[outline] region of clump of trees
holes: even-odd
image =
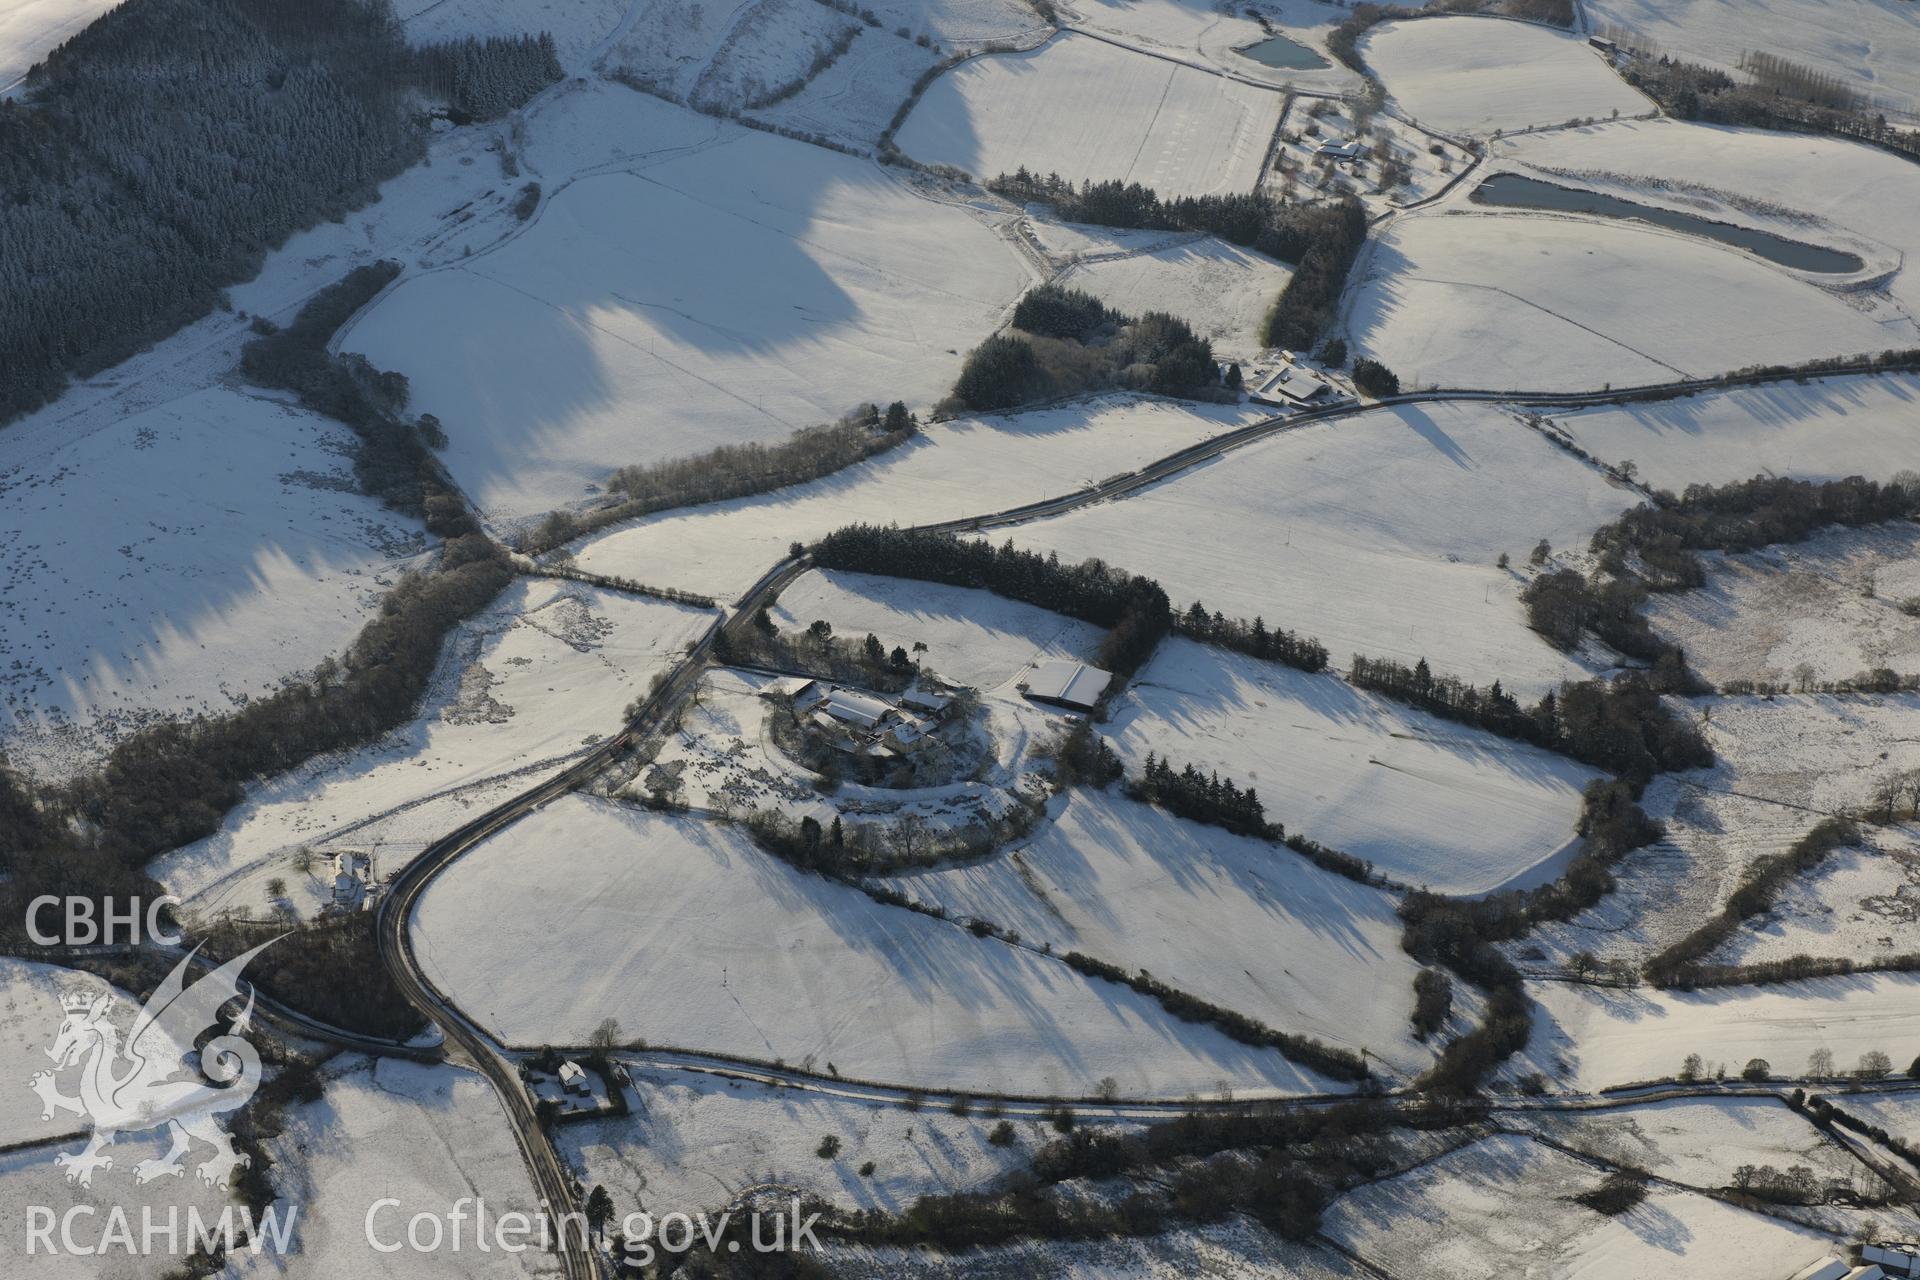
[[[1124,776],[1124,766],[1109,743],[1094,731],[1090,720],[1080,718],[1058,740],[1043,749],[1054,760],[1056,781],[1062,788],[1083,785],[1100,788]]]
[[[1063,566],[1056,557],[1016,548],[1010,541],[1000,546],[943,533],[861,524],[838,529],[813,544],[810,554],[818,567],[900,577],[982,589],[1109,628],[1099,653],[1100,666],[1123,675],[1136,671],[1171,627],[1171,608],[1164,591],[1151,579],[1125,573],[1096,559]]]
[[[1117,315],[1091,294],[1053,284],[1045,284],[1028,291],[1017,303],[1012,319],[1013,327],[1042,336],[1087,341],[1102,328],[1116,320]]]
[[[1331,312],[1368,229],[1363,207],[1350,197],[1331,204],[1289,204],[1262,193],[1168,198],[1141,184],[1112,181],[1075,185],[1056,174],[1038,175],[1023,168],[990,181],[989,188],[1016,201],[1050,203],[1063,220],[1115,227],[1204,231],[1294,266],[1294,273],[1266,320],[1266,343],[1310,350],[1331,321]]]
[[[1609,1173],[1599,1186],[1573,1196],[1573,1200],[1605,1216],[1617,1216],[1630,1210],[1643,1201],[1647,1194],[1647,1176],[1638,1170],[1618,1169]]]
[[[303,407],[345,423],[357,437],[353,468],[359,488],[397,510],[424,516],[427,489],[438,486],[420,430],[403,416],[410,394],[405,375],[376,369],[363,355],[327,351],[331,336],[347,318],[373,298],[402,271],[399,262],[383,261],[356,268],[312,298],[284,330],[260,325],[261,332],[242,348],[241,371],[253,383],[294,391]],[[430,429],[444,441],[444,431],[434,419]]]
[[[1920,472],[1908,471],[1884,483],[1853,476],[1824,482],[1761,475],[1723,485],[1690,484],[1678,497],[1664,491],[1596,531],[1590,544],[1608,572],[1633,572],[1652,590],[1679,590],[1703,585],[1706,574],[1694,551],[1742,552],[1766,546],[1803,541],[1825,526],[1858,527],[1920,516]]]
[[[1198,337],[1185,321],[1164,312],[1149,312],[1136,319],[1117,313],[1084,292],[1046,283],[1030,291],[1017,306],[1011,332],[991,336],[967,356],[952,396],[961,407],[981,411],[1009,409],[1025,403],[1105,386],[1118,386],[1170,395],[1213,397],[1220,395],[1220,375],[1208,340]]]
[[[1684,119],[1795,131],[1817,131],[1863,139],[1909,156],[1920,156],[1920,129],[1902,129],[1889,125],[1885,115],[1859,99],[1850,85],[1775,55],[1747,53],[1739,68],[1750,77],[1743,83],[1723,70],[1634,49],[1623,78],[1655,100],[1668,114]]]
[[[1538,574],[1521,593],[1530,627],[1560,649],[1575,650],[1589,631],[1622,654],[1651,663],[1656,684],[1665,692],[1696,692],[1698,683],[1687,673],[1682,652],[1654,636],[1641,611],[1648,592],[1692,589],[1706,582],[1698,551],[1736,552],[1804,540],[1825,526],[1857,527],[1920,515],[1920,473],[1904,472],[1887,484],[1854,477],[1822,482],[1764,476],[1719,486],[1692,484],[1679,497],[1664,491],[1596,531],[1590,545],[1600,562],[1591,576],[1562,568]]]
[[[1356,1102],[1315,1110],[1274,1108],[1231,1115],[1190,1114],[1126,1136],[1066,1123],[1061,1137],[1035,1153],[1030,1176],[993,1190],[927,1195],[902,1211],[852,1210],[809,1204],[823,1213],[818,1235],[870,1245],[926,1245],[949,1251],[993,1246],[1019,1239],[1066,1240],[1145,1236],[1185,1223],[1212,1222],[1243,1214],[1289,1241],[1312,1239],[1325,1208],[1345,1189],[1378,1178],[1406,1159],[1395,1131],[1446,1127],[1467,1122],[1472,1113],[1435,1107],[1396,1109],[1382,1102]],[[1044,1193],[1049,1187],[1084,1179],[1132,1179],[1132,1189],[1114,1196],[1063,1196]]]
[[[277,939],[249,964],[246,977],[272,998],[311,1017],[351,1032],[405,1041],[423,1027],[421,1017],[396,987],[377,947],[375,912],[359,912],[301,924],[289,931],[283,922],[268,924],[217,922],[205,936],[207,954],[225,959],[272,939]]]
[[[1525,708],[1496,681],[1485,690],[1450,675],[1434,675],[1423,658],[1410,668],[1394,659],[1354,656],[1348,678],[1354,685],[1412,705],[1440,717],[1465,723],[1498,735],[1553,750],[1642,785],[1656,773],[1706,767],[1713,763],[1712,751],[1692,724],[1675,716],[1660,699],[1661,688],[1648,674],[1629,672],[1615,677],[1565,683]]]
[[[1424,967],[1414,978],[1415,1005],[1410,1019],[1417,1038],[1423,1042],[1443,1028],[1452,1010],[1453,992],[1451,980],[1443,970]]]
[[[873,632],[860,639],[835,634],[829,622],[819,618],[802,631],[782,633],[764,606],[747,628],[721,631],[717,639],[717,657],[726,663],[755,664],[796,671],[823,678],[893,692],[904,688],[923,671],[902,644],[889,647]]]
[[[863,404],[838,423],[801,428],[786,440],[775,444],[722,445],[704,453],[650,464],[624,466],[612,474],[608,487],[616,497],[612,502],[585,512],[553,511],[519,538],[518,548],[536,555],[601,528],[673,508],[754,495],[820,478],[899,446],[917,434],[919,423],[903,402],[895,401],[883,411],[875,404]]]
[[[1223,780],[1215,773],[1202,774],[1189,762],[1177,773],[1169,762],[1149,752],[1140,777],[1130,781],[1128,791],[1136,799],[1157,805],[1178,816],[1245,835],[1263,838],[1269,835],[1264,809],[1253,788],[1240,789],[1231,778]]]
[[[1486,992],[1486,1010],[1479,1026],[1446,1044],[1421,1086],[1445,1096],[1475,1092],[1494,1069],[1528,1044],[1532,1028],[1531,1007],[1519,972],[1494,944],[1515,940],[1540,923],[1568,920],[1592,906],[1615,887],[1611,868],[1627,853],[1660,837],[1663,829],[1638,807],[1626,782],[1596,778],[1584,793],[1579,831],[1585,838],[1580,852],[1558,880],[1530,890],[1500,893],[1477,899],[1453,899],[1421,890],[1407,895],[1398,909],[1403,923],[1402,949],[1424,965],[1442,966]]]
[[[543,89],[564,77],[551,34],[543,31],[536,35],[474,37],[427,47],[418,51],[416,75],[424,88],[449,102],[449,115],[457,123],[495,119],[521,105]]]
[[[1354,361],[1352,372],[1353,383],[1358,390],[1377,399],[1400,395],[1401,386],[1397,375],[1377,360],[1367,357],[1362,357]]]
[[[1126,784],[1129,796],[1144,803],[1155,804],[1180,817],[1282,845],[1302,855],[1321,869],[1364,884],[1377,885],[1383,883],[1370,862],[1298,835],[1287,833],[1283,824],[1266,822],[1264,809],[1253,788],[1241,789],[1230,779],[1221,779],[1213,772],[1203,774],[1189,762],[1176,772],[1169,761],[1149,753],[1141,775]]]
[[[1241,619],[1229,619],[1217,612],[1209,612],[1201,602],[1195,601],[1189,608],[1174,616],[1174,629],[1179,635],[1265,660],[1276,661],[1309,673],[1325,670],[1329,655],[1325,647],[1315,639],[1284,629],[1269,630],[1262,617],[1256,616],[1251,623]]]
[[[1263,337],[1265,345],[1310,351],[1332,325],[1335,309],[1349,273],[1367,236],[1367,221],[1363,207],[1350,196],[1330,205],[1305,206],[1313,215],[1305,228],[1308,244],[1295,263],[1295,270],[1265,319]]]
[[[411,50],[388,5],[350,0],[127,0],[54,49],[29,75],[25,95],[0,106],[0,323],[0,420],[59,395],[69,375],[88,376],[222,306],[223,288],[257,274],[266,253],[299,229],[342,216],[372,199],[379,184],[419,157],[424,133],[409,113],[410,91],[467,57]],[[545,80],[510,69],[511,84],[490,88],[490,110],[512,104]],[[482,47],[486,67],[517,68],[526,60],[498,41]],[[544,73],[558,74],[549,45],[534,41]],[[468,74],[461,83],[481,93],[483,83]]]

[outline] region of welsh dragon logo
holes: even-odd
[[[28,1085],[43,1103],[43,1120],[68,1111],[89,1118],[93,1132],[88,1147],[77,1153],[59,1153],[55,1158],[68,1182],[90,1187],[95,1171],[113,1169],[113,1158],[102,1151],[120,1134],[166,1127],[171,1132],[171,1148],[163,1157],[139,1161],[134,1170],[138,1183],[184,1175],[184,1160],[196,1139],[214,1150],[197,1168],[198,1178],[214,1187],[227,1188],[235,1170],[250,1163],[250,1157],[236,1153],[216,1117],[246,1105],[260,1083],[260,1058],[243,1034],[250,1028],[253,993],[226,1033],[214,1036],[195,1052],[198,1037],[217,1028],[220,1010],[239,996],[238,974],[269,942],[233,958],[189,986],[183,980],[193,954],[184,957],[141,1008],[122,1045],[120,1032],[108,1018],[114,1002],[111,994],[68,993],[62,997],[63,1020],[49,1053],[56,1070],[36,1072]],[[80,1074],[77,1098],[59,1093],[56,1074],[77,1066]]]

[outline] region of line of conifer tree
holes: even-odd
[[[1158,582],[1111,567],[1096,559],[1066,566],[1055,556],[1019,549],[1009,541],[1002,545],[935,532],[859,523],[833,532],[812,545],[811,555],[818,566],[978,588],[1109,628],[1098,657],[1102,668],[1125,675],[1139,668],[1171,626],[1171,607]]]

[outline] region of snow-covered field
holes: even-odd
[[[652,675],[668,666],[713,620],[708,611],[551,580],[522,579],[450,638],[419,716],[378,742],[342,756],[324,757],[257,786],[214,835],[166,855],[151,866],[156,878],[206,912],[230,908],[258,916],[270,904],[267,883],[276,877],[288,881],[288,900],[308,915],[330,899],[333,870],[324,856],[304,875],[291,865],[298,850],[371,850],[379,877],[396,872],[428,842],[497,801],[496,780],[514,777],[516,790],[620,728],[623,708],[648,691]],[[398,831],[382,821],[430,806],[432,819]]]
[[[1023,166],[1040,173],[1056,172],[1072,181],[1116,179],[1144,184],[1165,195],[1239,192],[1253,189],[1282,110],[1283,95],[1087,37],[1064,33],[1035,51],[985,55],[953,68],[928,88],[895,138],[902,152],[924,163],[953,165],[983,180]]]
[[[1786,364],[1912,344],[1913,321],[1889,300],[1873,306],[1870,295],[1836,296],[1794,273],[1710,241],[1631,222],[1536,214],[1488,213],[1451,207],[1402,217],[1372,242],[1348,296],[1347,326],[1356,350],[1384,362],[1409,387],[1575,391],[1693,379],[1758,364]]]
[[[886,883],[915,901],[941,905],[952,918],[982,918],[1056,952],[1080,951],[1130,970],[1144,969],[1177,988],[1277,1027],[1371,1054],[1405,1076],[1419,1073],[1432,1057],[1411,1035],[1412,980],[1419,967],[1400,947],[1401,928],[1389,895],[1320,870],[1288,849],[1186,821],[1114,794],[1080,791],[1025,845],[980,863],[892,877]]]
[[[1860,0],[1840,5],[1821,0],[1589,0],[1584,9],[1594,27],[1620,26],[1631,32],[1630,38],[1679,59],[1704,62],[1733,71],[1748,51],[1769,52],[1804,67],[1838,77],[1867,97],[1909,113],[1920,107],[1920,31],[1908,0]]]
[[[1014,542],[1076,561],[1093,556],[1160,581],[1179,607],[1199,598],[1210,609],[1317,636],[1342,669],[1354,653],[1428,662],[1484,686],[1499,678],[1510,693],[1527,696],[1582,670],[1526,629],[1518,597],[1526,578],[1494,565],[1502,551],[1523,565],[1529,548],[1544,536],[1556,547],[1583,546],[1592,530],[1638,500],[1495,407],[1447,404],[1395,408],[1323,425],[1308,425],[1234,452],[1133,496],[1012,530]]]
[[[1634,460],[1645,483],[1679,493],[1690,483],[1719,484],[1767,473],[1818,480],[1858,475],[1884,480],[1913,467],[1920,447],[1920,379],[1909,375],[1833,378],[1583,410],[1554,418],[1555,423],[1592,454],[1610,463]]]
[[[982,590],[831,570],[806,573],[783,591],[771,615],[783,632],[802,631],[818,618],[831,622],[837,635],[857,639],[872,632],[889,648],[925,643],[929,648],[920,657],[927,669],[952,682],[982,690],[999,689],[1042,658],[1092,659],[1103,632],[1093,625]]]
[[[890,26],[872,29],[861,24],[852,45],[819,73],[807,76],[804,88],[775,102],[767,98],[746,114],[754,118],[865,150],[874,149],[919,77],[937,65],[938,45],[924,46]],[[827,12],[812,0],[797,0],[804,7]]]
[[[1733,697],[1696,701],[1696,706],[1710,711],[1703,728],[1719,762],[1712,770],[1687,774],[1687,780],[1711,791],[1739,792],[1743,796],[1810,808],[1803,816],[1808,827],[1826,813],[1864,811],[1871,803],[1876,779],[1920,768],[1920,695],[1783,695],[1775,697]]]
[[[1920,618],[1902,612],[1903,602],[1920,599],[1920,527],[1905,523],[1862,529],[1831,529],[1805,542],[1734,555],[1706,555],[1707,580],[1703,588],[1652,596],[1646,613],[1657,634],[1685,648],[1690,666],[1715,684],[1738,679],[1794,684],[1804,675],[1816,681],[1835,681],[1880,667],[1903,673],[1920,672]]]
[[[1555,877],[1576,849],[1580,792],[1596,772],[1562,757],[1449,723],[1367,694],[1333,677],[1308,674],[1175,638],[1166,641],[1112,710],[1108,734],[1122,756],[1136,771],[1149,752],[1257,787],[1270,819],[1292,831],[1371,862],[1388,877],[1449,894],[1475,894],[1542,883]]]
[[[648,1065],[643,1061],[628,1063],[639,1104],[631,1116],[572,1123],[555,1131],[565,1157],[613,1194],[619,1213],[644,1203],[655,1213],[719,1205],[749,1188],[774,1182],[849,1207],[899,1211],[922,1195],[966,1191],[985,1186],[1026,1163],[1033,1151],[1059,1135],[1035,1115],[1015,1117],[1016,1143],[1008,1147],[991,1146],[986,1137],[999,1121],[977,1110],[963,1118],[932,1102],[920,1111],[823,1091],[789,1089]],[[815,1154],[823,1136],[840,1137],[840,1154],[829,1160]],[[870,1175],[856,1172],[870,1160],[876,1166]]]
[[[0,958],[0,1081],[4,1081],[4,1105],[0,1105],[0,1147],[77,1132],[88,1127],[85,1119],[63,1111],[43,1120],[41,1102],[28,1091],[28,1082],[38,1072],[55,1070],[46,1051],[53,1045],[64,1016],[60,997],[69,992],[83,992],[91,996],[112,995],[115,1001],[110,1021],[125,1034],[141,1007],[141,1000],[93,975],[69,968],[12,957]],[[57,914],[57,907],[46,910],[45,924],[50,926]],[[63,1091],[72,1090],[72,1078],[59,1081]],[[51,1162],[51,1150],[42,1157]],[[14,1234],[0,1231],[0,1238]]]
[[[192,1173],[137,1183],[133,1170],[140,1161],[163,1158],[170,1144],[164,1129],[122,1135],[111,1148],[114,1168],[96,1174],[91,1189],[70,1184],[52,1161],[57,1152],[77,1152],[87,1144],[82,1140],[0,1153],[0,1270],[9,1276],[32,1276],[36,1280],[161,1280],[178,1275],[183,1258],[165,1251],[165,1235],[157,1236],[155,1252],[141,1255],[116,1246],[91,1256],[59,1247],[58,1223],[70,1213],[74,1244],[81,1249],[98,1249],[116,1207],[124,1216],[138,1244],[145,1211],[162,1230],[172,1214],[180,1224],[180,1255],[191,1251],[185,1240],[192,1210],[217,1231],[223,1208],[234,1203],[230,1193],[210,1187]],[[52,1213],[55,1225],[54,1250],[43,1241],[29,1254],[29,1229],[34,1210]],[[15,1086],[31,1105],[38,1106],[24,1090],[24,1080]]]
[[[1821,1234],[1687,1192],[1656,1186],[1641,1205],[1610,1218],[1569,1199],[1600,1184],[1605,1172],[1524,1137],[1499,1134],[1405,1175],[1346,1194],[1329,1209],[1323,1229],[1331,1238],[1396,1275],[1417,1275],[1438,1280],[1477,1280],[1510,1275],[1640,1277],[1679,1272],[1706,1280],[1746,1280],[1754,1276],[1784,1276],[1832,1252],[1833,1242]]]
[[[581,567],[734,598],[785,557],[791,541],[808,541],[853,522],[916,524],[952,519],[1066,494],[1263,416],[1252,407],[1178,404],[1117,396],[1009,416],[966,418],[928,426],[904,446],[819,480],[757,496],[669,512],[612,528],[575,547]]]
[[[873,148],[920,76],[951,52],[977,48],[990,41],[1030,44],[1045,36],[1038,13],[1018,0],[946,0],[924,5],[901,0],[862,6],[859,14],[810,0],[663,0],[635,7],[608,44],[599,65],[631,85],[712,111],[734,112],[864,149]]]
[[[1751,1057],[1765,1058],[1781,1076],[1802,1076],[1811,1053],[1826,1048],[1841,1069],[1851,1069],[1863,1053],[1879,1049],[1904,1065],[1920,1050],[1920,977],[1908,974],[1881,974],[1807,981],[1775,986],[1665,992],[1646,988],[1627,990],[1557,982],[1529,983],[1536,1006],[1533,1041],[1514,1064],[1544,1071],[1565,1086],[1583,1090],[1677,1076],[1687,1055],[1699,1053],[1710,1071],[1723,1064],[1735,1076]]]
[[[1677,1099],[1598,1113],[1540,1111],[1522,1114],[1524,1127],[1588,1154],[1643,1170],[1692,1187],[1712,1189],[1730,1186],[1740,1165],[1771,1165],[1780,1169],[1806,1164],[1823,1177],[1867,1177],[1865,1168],[1835,1141],[1777,1099],[1732,1096],[1724,1099]],[[1800,1064],[1770,1064],[1783,1072]]]
[[[1888,320],[1886,338],[1864,350],[1914,346],[1912,316],[1920,307],[1920,275],[1905,268],[1920,248],[1920,225],[1910,213],[1920,199],[1920,168],[1898,156],[1860,143],[1782,132],[1665,120],[1616,122],[1584,129],[1502,140],[1491,147],[1496,163],[1531,167],[1554,182],[1593,186],[1625,198],[1763,230],[1788,238],[1852,251],[1868,264],[1862,276],[1808,276],[1843,291],[1845,301],[1863,314]],[[1626,280],[1610,280],[1605,292],[1631,304],[1637,295]],[[1807,349],[1789,360],[1817,354]]]
[[[236,1277],[323,1280],[349,1275],[387,1274],[429,1280],[560,1275],[559,1261],[536,1247],[519,1253],[477,1249],[470,1216],[457,1252],[445,1217],[464,1196],[485,1201],[489,1232],[503,1213],[541,1211],[505,1113],[484,1079],[464,1069],[350,1055],[328,1064],[323,1098],[289,1110],[286,1131],[269,1145],[282,1204],[299,1204],[298,1252],[283,1260],[243,1258]],[[408,1222],[417,1212],[434,1215],[448,1233],[440,1249],[424,1252],[406,1248]],[[400,1252],[378,1252],[368,1241],[370,1213],[372,1234],[382,1245],[401,1244]],[[374,1211],[382,1198],[401,1202]]]
[[[491,519],[508,522],[585,499],[619,466],[702,452],[719,444],[782,438],[799,427],[837,418],[863,399],[925,405],[947,393],[963,352],[992,330],[1027,278],[1013,252],[960,207],[924,197],[885,168],[807,145],[713,121],[629,92],[636,128],[657,127],[687,145],[577,180],[551,196],[524,233],[496,250],[402,281],[351,330],[345,345],[411,378],[415,407],[438,414],[453,439],[446,458],[453,476]]]
[[[1360,55],[1382,80],[1393,103],[1421,124],[1441,131],[1479,135],[1557,124],[1580,118],[1636,115],[1654,110],[1654,103],[1632,88],[1580,37],[1527,23],[1471,16],[1450,16],[1386,23],[1374,28],[1361,40]]]
[[[350,457],[353,437],[343,425],[278,401],[215,387],[129,417],[39,457],[13,453],[11,431],[0,437],[0,682],[7,710],[0,741],[17,763],[46,776],[63,776],[94,763],[118,734],[149,718],[227,711],[349,644],[401,569],[426,565],[422,527],[354,491]]]
[[[0,97],[5,97],[47,53],[80,31],[102,13],[114,6],[119,0],[14,0],[0,14]]]
[[[1264,42],[1269,36],[1250,8],[1241,10],[1220,0],[1079,0],[1069,5],[1076,28],[1100,33],[1130,46],[1160,53],[1186,62],[1216,67],[1234,76],[1306,88],[1344,90],[1355,86],[1359,78],[1332,58],[1325,45],[1326,33],[1347,15],[1339,8],[1312,0],[1267,0],[1259,5],[1259,14],[1273,24],[1275,32],[1317,53],[1325,65],[1318,68],[1274,68],[1241,54],[1239,50]]]
[[[1126,1096],[1210,1093],[1228,1080],[1242,1096],[1327,1091],[1330,1084],[1270,1051],[1239,1045],[1209,1027],[1182,1023],[1129,989],[1081,977],[1062,962],[870,899],[859,891],[793,870],[759,849],[734,825],[642,813],[578,796],[553,803],[476,849],[427,889],[411,928],[429,978],[473,1017],[511,1044],[581,1042],[607,1016],[652,1043],[836,1070],[847,1077],[952,1089],[1085,1095],[1110,1074]]]
[[[1122,241],[1108,248],[1090,247],[1090,257],[1064,273],[1059,283],[1091,293],[1115,309],[1134,316],[1149,311],[1166,311],[1188,321],[1199,335],[1211,340],[1216,359],[1246,359],[1257,355],[1264,345],[1261,335],[1265,315],[1292,275],[1291,269],[1257,253],[1211,237],[1182,237],[1172,246],[1141,252],[1130,251]]]
[[[1920,830],[1909,824],[1903,827],[1864,827],[1862,845],[1835,851],[1817,870],[1792,879],[1766,914],[1751,921],[1710,958],[1713,962],[1746,964],[1803,955],[1825,958],[1848,958],[1862,964],[1916,949],[1915,926],[1920,924]]]

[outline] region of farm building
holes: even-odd
[[[1862,1250],[1862,1259],[1864,1263],[1877,1265],[1887,1276],[1905,1278],[1920,1277],[1920,1244],[1883,1242],[1865,1245]]]
[[[1285,406],[1305,406],[1330,399],[1331,388],[1328,384],[1291,366],[1284,366],[1258,384],[1250,397],[1256,401]]]
[[[1029,699],[1084,711],[1095,706],[1112,681],[1112,673],[1069,660],[1046,660],[1036,664],[1019,686]]]
[[[936,740],[934,730],[952,702],[951,695],[916,687],[892,701],[873,694],[851,690],[810,679],[786,682],[768,688],[767,693],[787,697],[797,715],[807,716],[837,751],[873,756],[906,756],[916,754]]]
[[[1316,147],[1313,154],[1318,158],[1326,158],[1337,162],[1358,160],[1366,154],[1366,146],[1356,141],[1325,142]]]

